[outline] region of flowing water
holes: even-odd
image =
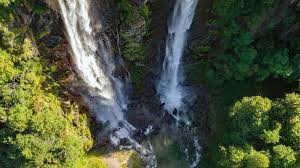
[[[168,26],[168,35],[166,45],[166,53],[162,69],[160,80],[158,86],[158,93],[160,96],[161,102],[164,103],[164,108],[172,114],[175,109],[180,110],[183,104],[182,101],[185,95],[185,92],[181,86],[182,78],[182,72],[180,72],[180,66],[181,58],[183,55],[186,44],[188,31],[191,26],[195,10],[197,4],[197,0],[177,0],[172,14],[169,19]],[[178,116],[173,116],[178,119]]]
[[[182,88],[183,77],[180,64],[182,56],[183,56],[187,41],[188,30],[190,29],[193,19],[198,0],[176,0],[175,6],[172,14],[169,19],[168,24],[168,34],[166,44],[166,51],[161,74],[157,89],[161,101],[164,105],[165,110],[178,121],[183,121],[183,122],[188,130],[191,126],[190,127],[191,123],[189,118],[184,107],[183,100],[187,95],[187,94],[183,87]],[[192,142],[186,146],[184,152],[186,155],[186,160],[190,162],[189,167],[193,168],[197,166],[200,160],[201,156],[201,149],[197,135],[192,134],[191,137]]]
[[[126,121],[124,114],[127,102],[123,92],[124,88],[122,81],[115,77],[113,75],[116,65],[114,55],[112,51],[110,41],[107,35],[103,31],[100,36],[96,38],[94,27],[93,28],[90,13],[90,1],[86,0],[58,0],[61,12],[65,25],[67,35],[71,49],[71,53],[75,67],[79,77],[81,78],[88,92],[83,95],[92,112],[94,112],[99,120],[107,126],[111,132],[110,137],[112,143],[116,146],[127,148],[120,145],[120,139],[127,139],[131,144],[130,148],[135,148],[148,163],[147,167],[156,167],[155,157],[151,151],[151,143],[149,150],[143,147],[133,139],[131,137],[132,132],[136,129]]]
[[[85,84],[88,87],[92,90],[93,96],[97,96],[102,99],[101,103],[104,109],[98,114],[98,118],[104,122],[109,122],[112,127],[118,127],[119,122],[124,122],[124,117],[123,110],[126,109],[126,100],[121,91],[123,86],[119,80],[112,76],[115,66],[111,49],[110,43],[107,36],[103,33],[101,39],[95,39],[91,25],[91,22],[89,14],[89,2],[85,0],[59,0],[59,2],[67,33],[71,49],[73,60],[78,74]]]
[[[102,25],[94,26],[92,22],[92,14],[89,0],[58,0],[63,20],[65,24],[66,32],[69,41],[72,57],[76,72],[84,84],[85,90],[82,94],[90,109],[109,131],[112,144],[122,149],[132,148],[136,150],[147,163],[147,168],[153,168],[157,167],[156,157],[153,153],[153,148],[150,142],[145,144],[149,147],[146,148],[133,139],[132,136],[137,129],[127,122],[125,115],[127,108],[127,99],[123,92],[124,88],[122,81],[113,75],[117,64],[115,56],[113,52],[109,37],[103,32],[97,33],[96,29],[102,28]],[[170,112],[175,109],[179,110],[182,105],[182,100],[184,96],[184,92],[180,85],[181,79],[179,70],[180,68],[180,60],[182,56],[186,42],[187,32],[191,25],[197,0],[177,0],[173,14],[169,21],[169,31],[166,50],[166,57],[163,65],[163,69],[160,81],[158,87],[159,93],[161,96],[161,101],[165,103],[165,108]],[[192,136],[191,150],[187,148],[185,150],[188,161],[192,161],[188,167],[195,168],[199,161],[201,147],[197,139]],[[121,140],[125,139],[132,145],[126,146],[122,146]],[[152,127],[148,127],[144,133],[147,137],[152,131]],[[195,154],[190,155],[191,151]],[[193,156],[192,158],[187,156]]]

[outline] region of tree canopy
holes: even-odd
[[[229,132],[225,134],[219,149],[220,158],[218,164],[222,167],[247,167],[251,168],[256,167],[292,168],[297,167],[296,162],[299,152],[299,145],[298,143],[300,139],[298,129],[300,121],[299,119],[300,115],[300,95],[293,93],[291,93],[282,98],[272,101],[267,98],[264,98],[259,96],[249,97],[245,97],[241,100],[236,102],[229,112],[229,123],[230,127]]]

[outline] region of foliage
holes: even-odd
[[[121,41],[122,55],[129,64],[129,72],[130,72],[133,85],[137,90],[141,90],[143,81],[147,73],[145,67],[138,65],[143,64],[148,64],[147,53],[147,49],[145,41],[145,36],[146,38],[148,32],[150,21],[150,17],[151,13],[149,5],[147,3],[139,4],[129,0],[117,0],[118,7],[120,14],[120,37]]]
[[[232,120],[232,126],[234,130],[243,136],[255,135],[256,134],[262,130],[260,129],[266,128],[268,121],[268,114],[266,114],[270,111],[271,107],[271,101],[268,99],[257,96],[255,97],[246,97],[241,100],[242,101],[237,102],[229,113],[229,115]]]
[[[97,156],[93,156],[87,155],[89,156],[86,156],[82,159],[77,162],[74,167],[75,168],[84,168],[82,167],[91,168],[110,168]]]
[[[120,12],[121,30],[121,40],[123,55],[127,61],[144,61],[146,53],[145,45],[143,44],[143,40],[148,30],[148,27],[150,19],[150,10],[148,4],[144,4],[140,5],[133,2],[129,0],[117,0],[118,8]]]
[[[48,9],[46,5],[45,4],[41,4],[41,2],[34,0],[26,0],[26,3],[28,7],[29,8],[31,9],[33,13],[41,15],[42,14],[43,14],[48,11]]]
[[[140,6],[129,0],[117,0],[119,11],[120,9],[121,17],[121,22],[128,24],[134,23],[142,17],[146,19],[149,18],[151,12],[149,6],[146,4],[140,5]]]
[[[15,1],[16,0],[0,0],[0,5],[8,6],[9,4]]]
[[[271,17],[265,17],[271,14],[276,5],[275,0],[262,1],[258,0],[215,0],[213,9],[214,19],[210,20],[210,24],[215,28],[210,31],[210,40],[199,44],[199,46],[211,46],[209,52],[204,53],[196,49],[194,51],[196,55],[203,54],[208,55],[209,59],[204,59],[199,61],[201,65],[197,73],[203,77],[204,82],[212,86],[221,86],[225,81],[236,80],[245,80],[250,78],[254,78],[258,81],[262,81],[270,77],[277,78],[295,79],[300,77],[298,65],[299,65],[298,48],[294,45],[290,45],[290,43],[297,43],[297,37],[292,37],[287,41],[282,40],[282,34],[288,31],[296,21],[295,12],[292,8],[287,12],[283,14],[283,18]],[[264,32],[260,34],[257,32]]]
[[[259,97],[261,96],[246,97],[234,104],[229,113],[229,131],[225,134],[223,139],[220,143],[221,145],[217,154],[215,154],[218,159],[218,165],[221,167],[250,167],[248,168],[257,167],[292,168],[297,166],[298,156],[300,152],[299,143],[300,137],[298,133],[300,120],[300,95],[293,93],[285,95],[286,97],[272,101],[267,98]]]
[[[248,154],[245,158],[245,167],[248,168],[268,168],[269,166],[270,160],[269,162],[268,155],[267,157],[264,153],[255,151],[256,150],[252,150],[250,154]]]
[[[134,86],[136,88],[139,90],[143,89],[143,82],[145,78],[146,73],[147,75],[147,70],[145,69],[146,68],[141,66],[135,65],[130,68],[131,75],[131,79]]]
[[[273,159],[272,163],[273,163],[272,167],[276,168],[287,167],[293,167],[295,165],[296,159],[296,154],[292,148],[284,145],[278,145],[273,147]]]
[[[144,61],[146,54],[146,50],[145,48],[139,39],[133,36],[129,33],[128,32],[125,32],[121,33],[121,39],[122,37],[123,41],[125,44],[123,47],[123,54],[124,58],[128,61]]]
[[[0,20],[0,96],[0,167],[74,167],[77,160],[81,160],[84,156],[86,151],[91,148],[92,142],[91,136],[88,128],[86,116],[82,115],[77,111],[67,111],[63,110],[62,105],[57,93],[51,91],[51,87],[60,87],[51,76],[51,63],[36,54],[33,39],[24,36],[25,33],[29,33],[27,29],[23,29],[21,24],[18,21],[18,17],[14,14],[18,4],[13,8],[7,8],[6,13],[1,13],[11,16],[3,20]],[[0,1],[5,6],[14,1]],[[12,21],[17,27],[11,27]]]

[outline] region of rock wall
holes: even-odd
[[[165,44],[166,36],[168,32],[167,23],[168,18],[173,7],[175,2],[175,0],[157,0],[150,3],[152,15],[151,13],[151,19],[149,39],[148,38],[150,48],[155,59],[152,60],[154,60],[160,64],[162,63],[165,53]]]
[[[196,10],[194,18],[193,23],[190,30],[189,41],[191,42],[200,41],[207,36],[208,31],[208,27],[207,22],[209,19],[211,17],[209,12],[212,7],[212,1],[214,0],[198,0],[198,4]]]

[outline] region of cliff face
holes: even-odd
[[[144,41],[148,49],[147,52],[148,61],[146,66],[150,66],[155,74],[159,73],[160,66],[164,58],[165,50],[165,42],[167,31],[167,21],[176,0],[154,0],[150,1],[140,0],[131,0],[137,4],[142,4],[146,2],[150,3],[151,15],[151,20],[147,36],[142,40],[140,42]],[[131,28],[135,27],[138,29],[143,29],[143,26],[137,26],[141,23],[136,21],[136,24],[129,27],[120,27],[120,17],[122,17],[117,8],[115,1],[99,0],[91,1],[91,13],[93,16],[93,23],[96,27],[95,31],[99,32],[104,31],[109,34],[114,47],[114,51],[117,55],[121,54],[118,50],[120,39],[119,35],[123,32],[132,32]],[[46,26],[49,32],[60,32],[60,36],[56,35],[47,39],[52,43],[57,43],[65,38],[63,34],[64,30],[63,24],[60,20],[59,12],[57,1],[47,0],[43,0],[44,3],[47,3],[52,10],[46,17],[43,17],[43,23],[38,23],[34,21],[37,30],[42,30],[41,26]],[[193,23],[190,31],[189,42],[198,41],[203,39],[207,32],[207,26],[205,22],[209,17],[206,10],[211,6],[211,0],[203,0],[198,2],[197,8]],[[53,27],[53,22],[57,22],[59,20],[56,27]],[[135,32],[142,32],[145,30],[135,30]],[[129,67],[132,62],[127,62]],[[118,71],[128,71],[124,69]],[[127,72],[120,72],[125,73]]]
[[[149,45],[152,51],[152,55],[154,55],[156,59],[153,59],[160,63],[162,62],[164,57],[165,51],[165,44],[166,36],[168,32],[167,23],[168,17],[170,14],[174,5],[175,1],[176,0],[156,0],[151,3],[151,12],[152,10],[151,19],[149,41]]]
[[[133,124],[137,128],[143,129],[152,124],[157,134],[166,134],[162,131],[166,129],[168,134],[177,135],[176,132],[172,132],[169,127],[173,123],[173,118],[169,116],[161,117],[164,112],[160,102],[156,94],[155,86],[165,54],[166,37],[168,32],[167,25],[168,18],[172,11],[175,0],[156,0],[149,2],[151,14],[150,21],[147,25],[144,19],[140,18],[129,24],[131,25],[124,25],[121,21],[122,14],[120,14],[120,10],[114,0],[94,0],[90,2],[92,7],[90,13],[93,17],[92,19],[96,34],[100,34],[104,31],[109,35],[116,56],[122,56],[126,66],[116,70],[121,74],[126,74],[128,70],[130,71],[132,67],[136,66],[143,69],[142,74],[144,78],[140,79],[139,85],[142,89],[134,87],[130,87],[128,95],[130,100],[130,104],[128,104],[128,110],[126,115],[129,123]],[[64,33],[64,25],[60,18],[59,10],[56,3],[50,0],[46,0],[51,9],[48,14],[38,19],[34,19],[34,23],[39,23],[42,19],[43,24],[37,24],[37,31],[43,25],[48,28],[50,33],[41,39],[52,46],[55,57],[58,61],[60,70],[68,72],[64,79],[66,90],[74,87],[74,83],[78,83],[75,72],[72,67],[72,60],[68,51],[68,43]],[[196,96],[191,97],[190,109],[189,115],[194,119],[193,126],[199,128],[203,137],[209,132],[207,127],[208,115],[208,95],[206,90],[202,88],[196,87],[193,90]],[[190,31],[189,42],[196,40],[200,40],[206,35],[207,29],[205,22],[208,17],[205,13],[206,9],[210,6],[210,0],[199,1],[192,27]],[[124,47],[121,35],[123,33],[128,33],[138,40],[138,42],[147,48],[146,57],[143,61],[135,61],[127,60],[124,56]],[[109,140],[102,135],[104,133],[98,134],[101,129],[101,125],[95,121],[94,117],[90,113],[90,128],[96,140],[95,148],[100,148],[107,145]],[[86,111],[85,106],[80,99],[80,95],[76,94],[80,86],[76,86],[73,92],[67,92],[68,96],[83,107],[82,111]],[[182,129],[181,131],[189,133],[174,138],[180,145],[185,144],[192,143],[191,139],[182,136],[186,136],[192,134],[187,130]],[[133,1],[138,7],[143,5],[144,1]],[[131,71],[131,80],[134,80],[134,72]],[[188,51],[183,59],[190,57]],[[145,137],[142,135],[136,135],[137,139]]]
[[[200,41],[207,36],[208,30],[207,20],[212,16],[209,15],[211,15],[209,11],[212,7],[212,1],[214,0],[198,0],[198,4],[196,10],[192,26],[191,26],[189,38],[190,42]]]
[[[131,88],[129,95],[131,102],[129,105],[128,116],[129,122],[138,127],[142,128],[152,123],[154,125],[160,125],[160,121],[156,119],[162,112],[159,101],[156,96],[155,86],[165,54],[165,42],[167,33],[167,21],[176,0],[154,0],[149,3],[151,13],[150,18],[151,20],[147,26],[147,33],[144,38],[139,38],[141,43],[145,44],[147,50],[146,55],[147,57],[144,62],[136,61],[129,61],[123,58],[127,66],[119,69],[117,71],[122,74],[126,74],[128,69],[137,64],[143,64],[146,70],[144,77],[139,84],[142,88],[141,90],[137,90],[137,88]],[[110,37],[114,51],[117,56],[123,54],[122,42],[120,36],[121,33],[131,33],[144,34],[145,26],[140,26],[145,24],[143,19],[135,21],[129,26],[122,26],[120,18],[122,17],[115,1],[101,0],[90,1],[92,7],[90,12],[93,17],[93,24],[95,28],[95,34],[105,31]],[[72,62],[68,50],[68,45],[64,33],[64,27],[59,14],[59,10],[56,1],[44,0],[51,8],[48,14],[39,19],[34,19],[34,23],[38,23],[40,19],[44,20],[42,25],[48,28],[50,33],[41,39],[52,45],[55,49],[55,57],[59,59],[61,70],[67,71],[68,76],[65,78],[66,88],[70,87],[72,83],[76,83],[76,74],[72,67]],[[207,30],[205,23],[208,16],[205,15],[205,11],[210,5],[210,0],[203,1],[199,1],[192,27],[190,31],[189,41],[199,40],[203,37]],[[194,106],[202,106],[196,111],[200,111],[195,118],[201,118],[201,127],[205,127],[206,121],[205,114],[207,110],[206,107],[207,103],[206,98],[206,94],[202,92],[203,96],[195,99],[198,102],[203,102]],[[136,4],[141,5],[146,1],[132,0]],[[92,126],[95,133],[100,126]],[[72,93],[75,95],[74,99],[78,99],[79,95]],[[189,53],[184,57],[188,57]],[[45,19],[50,17],[50,20]]]

